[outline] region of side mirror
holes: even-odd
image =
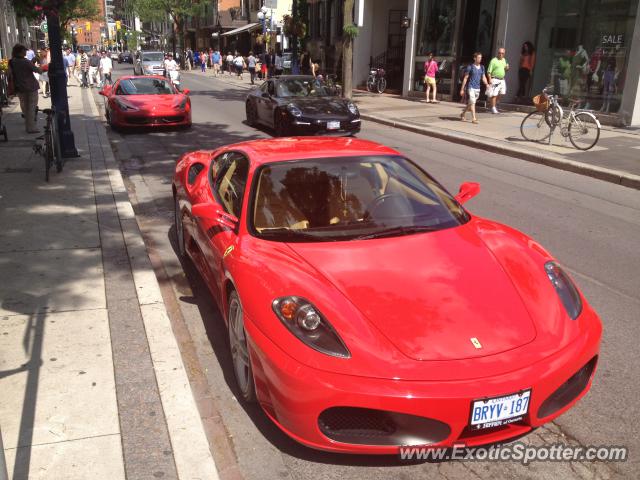
[[[461,185],[459,189],[459,193],[454,198],[461,204],[463,204],[477,195],[480,191],[480,184],[473,182],[466,182]]]
[[[214,203],[202,203],[200,204],[193,205],[191,211],[193,216],[197,218],[202,218],[214,221],[225,227],[232,229],[235,229],[239,221],[238,218],[226,212],[218,205]]]
[[[99,94],[103,96],[108,96],[112,93],[111,92],[112,87],[108,85],[103,88],[103,89],[99,91]]]
[[[183,94],[188,95],[190,94],[190,90],[188,89],[183,89],[182,92]]]

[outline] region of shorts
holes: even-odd
[[[436,79],[433,77],[425,76],[425,86],[429,85],[430,86],[436,86]]]
[[[506,81],[503,79],[492,78],[490,88],[487,89],[487,97],[491,97],[501,95],[505,95],[507,90],[506,85]]]
[[[480,95],[480,89],[469,88],[467,91],[468,103],[470,105],[474,105],[478,99]]]

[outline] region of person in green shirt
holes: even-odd
[[[504,48],[499,48],[497,52],[497,56],[491,60],[487,69],[487,76],[490,87],[487,92],[487,96],[489,99],[492,114],[498,114],[497,105],[499,97],[506,94],[506,82],[505,77],[509,67],[509,65],[505,57],[506,52]]]

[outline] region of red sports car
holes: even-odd
[[[471,214],[461,205],[479,192],[479,184],[465,183],[454,197],[420,167],[397,151],[369,141],[320,137],[260,140],[186,154],[177,163],[173,185],[178,252],[190,257],[206,281],[226,320],[238,392],[245,401],[257,400],[269,417],[292,438],[315,449],[356,453],[395,454],[402,445],[452,446],[486,444],[519,436],[567,411],[589,390],[597,364],[602,327],[599,319],[560,264],[534,240],[509,227]]]
[[[180,92],[166,77],[154,75],[152,76],[129,76],[118,79],[113,86],[107,85],[99,93],[106,97],[105,106],[105,115],[111,127],[115,129],[126,127],[182,126],[188,127],[192,126],[191,107],[188,88]]]

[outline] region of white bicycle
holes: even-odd
[[[534,99],[537,109],[526,116],[521,123],[520,130],[523,137],[527,140],[541,143],[545,141],[550,144],[553,133],[556,128],[560,128],[560,133],[564,138],[568,138],[575,148],[586,151],[595,146],[599,140],[601,127],[598,119],[593,113],[585,110],[576,109],[578,102],[571,102],[569,110],[566,114],[558,101],[558,96],[548,94],[546,87],[539,96]]]

